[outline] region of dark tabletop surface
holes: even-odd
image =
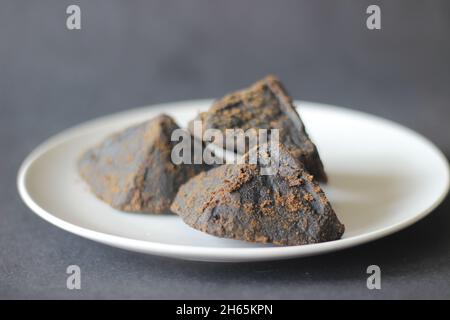
[[[251,0],[215,1],[200,0],[174,1],[10,1],[1,0],[0,5],[0,280],[0,298],[238,298],[450,298],[450,202],[448,198],[429,216],[406,230],[366,245],[327,255],[286,261],[232,264],[189,262],[129,252],[99,244],[65,232],[37,217],[22,203],[16,190],[16,174],[22,160],[40,142],[63,129],[95,117],[143,105],[196,98],[216,97],[249,84],[268,73],[278,74],[295,98],[339,105],[372,113],[404,124],[431,139],[449,158],[450,154],[450,1],[257,1]],[[365,27],[366,9],[369,4],[379,4],[382,11],[382,30],[370,31]],[[79,4],[82,12],[82,30],[67,31],[65,10],[69,4]],[[66,290],[66,266],[78,264],[82,271],[82,290]],[[372,264],[380,265],[382,272],[382,290],[366,289],[366,267]]]

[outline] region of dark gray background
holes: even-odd
[[[16,191],[16,173],[23,158],[40,142],[63,129],[94,117],[147,104],[195,98],[216,97],[249,84],[268,73],[279,75],[295,98],[335,104],[366,111],[407,125],[431,139],[449,156],[450,138],[448,123],[450,116],[450,1],[269,1],[265,0],[93,1],[2,1],[0,5],[0,245],[0,298],[377,298],[450,298],[450,203],[448,199],[426,219],[395,235],[363,246],[328,255],[288,261],[234,264],[197,263],[143,255],[101,245],[60,230],[37,217],[21,202]],[[369,4],[380,4],[382,11],[382,31],[370,31],[365,28],[365,10]],[[70,4],[80,4],[82,12],[82,31],[68,31],[65,26],[65,9]],[[70,264],[78,264],[82,270],[82,291],[65,290],[65,269]],[[377,263],[382,269],[382,291],[369,291],[366,287],[366,266]]]

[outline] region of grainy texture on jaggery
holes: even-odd
[[[320,158],[316,147],[309,137],[302,121],[294,106],[291,98],[287,93],[280,81],[274,76],[268,76],[246,89],[232,93],[215,102],[208,111],[200,114],[196,120],[202,120],[203,130],[210,129],[218,129],[225,133],[226,129],[239,128],[245,130],[252,128],[273,129],[279,129],[280,140],[289,150],[293,155],[303,163],[305,167],[318,181],[326,182],[327,178]],[[189,130],[195,134],[193,127],[193,120],[189,125]],[[220,144],[224,145],[223,140]]]
[[[203,169],[202,166],[185,164],[175,165],[171,160],[172,147],[177,142],[171,142],[171,135],[172,131],[179,128],[172,118],[166,115],[162,115],[108,137],[99,145],[84,153],[78,163],[79,171],[90,186],[92,191],[100,198],[116,209],[132,212],[163,213],[168,212],[171,203],[180,185]]]
[[[286,148],[280,146],[278,171],[273,175],[261,175],[262,164],[226,164],[202,173],[192,178],[181,187],[171,207],[172,211],[181,216],[185,223],[194,228],[215,236],[262,243],[272,243],[280,245],[300,245],[335,240],[341,238],[344,231],[344,225],[340,223],[323,191],[310,174],[305,171],[302,164],[292,156]]]

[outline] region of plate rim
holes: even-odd
[[[300,106],[304,104],[335,111],[356,113],[356,114],[396,126],[428,144],[445,165],[446,173],[446,187],[429,207],[416,215],[386,227],[366,233],[342,239],[320,243],[295,246],[235,248],[192,246],[156,242],[144,240],[138,240],[94,230],[74,224],[52,214],[37,204],[27,190],[26,185],[26,177],[32,164],[41,156],[70,137],[78,131],[83,135],[88,130],[92,130],[98,122],[108,121],[126,114],[138,113],[154,109],[171,107],[171,109],[188,104],[197,104],[202,105],[210,103],[213,99],[203,99],[199,100],[187,100],[149,105],[121,111],[91,119],[66,129],[46,139],[31,151],[20,165],[17,176],[17,188],[20,196],[29,209],[46,221],[66,231],[91,240],[115,247],[138,252],[188,260],[235,262],[271,260],[277,260],[311,256],[344,249],[360,245],[379,239],[397,232],[414,224],[432,212],[447,196],[450,186],[450,168],[447,158],[437,146],[423,135],[405,126],[394,121],[361,111],[338,106],[314,102],[296,100],[295,104]]]

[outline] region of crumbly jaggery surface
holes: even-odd
[[[252,128],[271,129],[278,129],[280,140],[289,150],[293,155],[303,163],[305,167],[318,181],[326,182],[327,178],[320,158],[316,147],[307,134],[303,123],[293,104],[292,99],[287,93],[280,81],[275,76],[268,76],[246,89],[232,93],[215,102],[209,110],[200,114],[196,120],[202,120],[203,130],[210,129],[220,129],[223,133],[227,129],[239,128],[245,130]],[[194,133],[192,121],[189,125],[189,129]]]
[[[78,162],[78,168],[81,175],[90,186],[92,191],[100,198],[116,209],[131,212],[162,213],[169,212],[170,205],[180,185],[203,169],[201,166],[184,164],[178,165],[173,164],[171,160],[172,147],[177,142],[171,142],[171,135],[172,131],[179,128],[173,119],[166,115],[161,115],[148,121],[131,127],[108,137],[99,145],[85,152]]]
[[[185,223],[194,228],[215,236],[261,243],[271,243],[279,245],[300,245],[340,239],[344,231],[344,225],[340,223],[328,200],[319,185],[298,160],[294,158],[287,148],[280,146],[278,157],[279,166],[276,174],[270,175],[261,175],[262,165],[269,165],[263,161],[257,164],[226,164],[202,173],[192,178],[180,188],[171,207],[172,211],[180,215]]]

